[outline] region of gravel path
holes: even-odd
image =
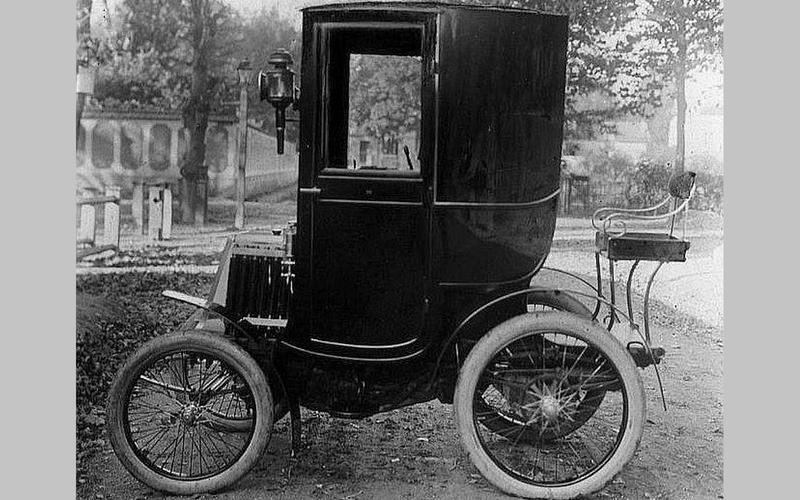
[[[654,337],[666,340],[667,355],[660,365],[668,409],[664,413],[654,370],[642,371],[649,415],[638,453],[617,478],[590,499],[643,499],[714,500],[722,497],[722,370],[723,248],[721,231],[694,232],[686,263],[665,264],[652,287]],[[399,499],[412,498],[454,499],[473,498],[500,499],[507,498],[483,479],[462,452],[455,432],[451,406],[433,401],[355,421],[336,419],[320,413],[303,410],[303,448],[297,458],[290,457],[288,420],[278,422],[270,447],[254,470],[226,492],[215,495],[197,495],[193,498],[234,500],[272,498]],[[178,498],[154,492],[131,477],[122,467],[106,442],[79,469],[77,498],[134,500]],[[214,252],[223,240],[204,234],[207,240],[202,259],[174,265],[137,266],[134,261],[117,268],[81,268],[76,271],[78,281],[113,280],[117,278],[85,275],[149,271],[154,286],[134,276],[124,276],[156,296],[162,280],[176,281],[178,271],[208,275],[216,269]],[[593,279],[594,261],[590,230],[567,228],[558,233],[546,265]],[[651,263],[641,264],[643,273],[634,281],[636,308],[640,305]],[[161,246],[192,256],[201,248],[187,239]],[[164,322],[171,310],[151,309],[151,302],[159,304],[160,297],[139,306],[157,322]],[[624,262],[616,268],[618,281],[626,279],[628,267]],[[189,276],[186,284],[211,278]],[[122,286],[121,294],[133,293]],[[624,296],[618,296],[618,302],[624,305]]]
[[[687,261],[683,263],[666,263],[658,272],[651,288],[651,298],[716,327],[723,327],[723,246],[721,238],[698,238],[703,245],[697,245],[697,249],[690,248],[687,254]],[[595,275],[595,261],[591,250],[587,248],[580,250],[561,249],[556,245],[551,252],[545,264],[546,266],[567,271],[588,277]],[[641,263],[634,276],[633,289],[640,293],[644,293],[649,275],[656,263]],[[617,281],[623,283],[627,278],[631,263],[621,262],[615,265]],[[608,279],[607,261],[602,259],[604,281]],[[624,297],[618,297],[618,302],[624,305]]]

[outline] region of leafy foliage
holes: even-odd
[[[192,63],[196,55],[195,35],[207,51],[206,64],[209,80],[207,98],[210,110],[223,111],[223,101],[232,101],[238,98],[235,67],[243,58],[248,58],[256,70],[266,67],[269,54],[279,47],[288,48],[295,58],[297,72],[300,59],[299,35],[288,19],[282,18],[276,9],[262,9],[244,17],[219,0],[202,0],[200,13],[207,18],[201,27],[192,16],[192,8],[199,0],[123,0],[113,36],[106,40],[92,40],[86,31],[78,57],[93,60],[100,68],[94,99],[95,105],[116,109],[138,109],[181,110],[187,105],[191,93]],[[272,107],[258,100],[256,87],[250,84],[251,116],[271,116]],[[78,15],[78,24],[87,19],[88,13],[84,16]]]
[[[270,55],[279,48],[283,48],[289,51],[295,63],[291,68],[296,74],[296,83],[299,87],[299,77],[301,69],[301,36],[289,19],[282,17],[275,6],[271,9],[261,8],[260,10],[247,14],[241,28],[241,40],[236,53],[237,59],[248,58],[256,72],[268,67],[267,61]],[[274,130],[274,108],[266,101],[260,101],[257,85],[253,84],[248,87],[249,95],[249,117],[260,122],[262,128],[269,131]],[[295,141],[297,137],[297,127],[288,124],[286,132],[287,140]]]
[[[567,14],[570,20],[569,35],[566,116],[566,139],[590,138],[598,132],[613,132],[610,120],[625,114],[648,116],[671,99],[676,82],[675,73],[681,29],[685,31],[687,44],[687,70],[718,68],[721,63],[722,33],[722,0],[475,0],[468,3],[518,7]]]
[[[77,51],[77,61],[82,62],[88,62],[90,55],[90,20],[92,0],[77,0],[76,5],[76,29]]]
[[[635,40],[626,30],[635,12],[637,0],[478,0],[471,3],[517,7],[569,15],[569,37],[565,121],[565,135],[567,139],[591,138],[598,132],[612,131],[608,121],[625,113],[638,111],[637,103],[621,76],[634,67],[628,60],[627,56]],[[595,100],[591,105],[585,105],[586,100]]]
[[[626,195],[628,202],[628,206],[639,208],[650,207],[664,200],[666,195],[671,171],[669,165],[655,162],[645,159],[639,162],[634,173],[629,179],[626,190]]]
[[[645,0],[636,15],[636,28],[641,34],[636,50],[636,59],[645,64],[645,69],[661,79],[674,79],[674,70],[678,61],[680,45],[686,43],[686,67],[689,72],[702,69],[720,69],[722,62],[723,34],[722,0]]]
[[[123,50],[113,55],[112,63],[99,66],[98,79],[94,96],[95,102],[102,107],[114,109],[143,109],[178,110],[185,104],[189,91],[189,80],[183,75],[164,70],[156,52],[152,50],[137,52]]]
[[[634,166],[633,162],[625,155],[617,152],[609,147],[605,147],[593,151],[588,155],[586,160],[591,169],[591,173],[593,177],[606,179],[612,182],[617,182],[624,181],[630,174]]]
[[[716,174],[704,172],[699,172],[696,179],[697,189],[695,195],[689,204],[692,209],[707,211],[712,211],[721,214],[723,213],[724,190],[723,187],[723,176]]]
[[[128,356],[144,342],[158,335],[174,330],[192,312],[187,307],[160,296],[162,289],[178,289],[197,295],[205,295],[213,279],[210,275],[130,273],[120,275],[106,274],[77,276],[77,287],[76,392],[77,441],[79,468],[81,459],[93,451],[103,431],[105,399],[114,375]],[[103,297],[113,297],[113,306],[109,307],[109,302],[104,301]]]
[[[586,161],[591,167],[593,197],[597,206],[626,206],[632,208],[642,208],[652,206],[664,200],[667,192],[669,179],[673,173],[670,162],[654,158],[645,158],[635,163],[628,157],[607,149],[600,149],[589,154]],[[697,189],[690,203],[691,209],[722,213],[723,201],[723,175],[705,172],[699,167],[696,180]]]
[[[720,69],[722,62],[723,23],[722,12],[722,0],[643,0],[641,7],[638,11],[635,25],[638,32],[642,34],[640,42],[634,47],[635,58],[644,74],[654,81],[660,82],[666,90],[665,97],[674,98],[677,104],[677,145],[675,159],[675,171],[683,171],[685,161],[685,130],[687,106],[686,99],[686,80],[693,72],[702,69]],[[670,91],[674,88],[674,96]],[[662,104],[657,102],[650,105]]]
[[[200,97],[210,102],[218,101],[231,90],[228,82],[233,73],[235,48],[238,42],[241,20],[226,4],[217,0],[124,0],[121,6],[117,29],[108,40],[93,40],[93,53],[100,66],[94,101],[104,107],[137,109],[148,108],[181,110],[188,105],[192,97],[192,79],[193,65],[200,59],[209,80]]]
[[[351,54],[350,108],[351,131],[365,135],[385,140],[398,138],[409,132],[419,130],[421,115],[420,101],[421,97],[421,87],[420,58],[401,56],[379,56]]]
[[[634,162],[627,156],[615,151],[609,147],[604,147],[592,151],[588,154],[585,160],[590,169],[594,202],[597,206],[618,206],[627,204],[626,185],[629,177],[634,168]]]

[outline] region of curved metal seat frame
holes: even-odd
[[[634,260],[629,272],[626,287],[626,298],[628,314],[633,327],[639,329],[634,322],[634,318],[631,294],[631,285],[634,274],[641,260],[659,262],[648,278],[644,296],[643,312],[644,336],[647,343],[651,344],[649,321],[649,298],[652,285],[656,275],[664,263],[672,261],[684,261],[683,254],[689,245],[686,239],[686,222],[689,202],[696,189],[695,172],[683,172],[672,177],[669,182],[667,198],[652,207],[637,209],[629,209],[609,207],[600,208],[592,215],[592,225],[598,232],[598,243],[595,253],[598,292],[602,294],[602,283],[600,259],[601,254],[605,252],[609,260],[610,302],[615,304],[615,280],[614,261],[619,260]],[[647,241],[647,245],[655,250],[651,255],[642,254],[627,258],[613,255],[608,251],[611,240],[624,238],[628,241]],[[660,221],[668,221],[668,232],[629,232],[627,222],[636,221]],[[682,253],[681,258],[665,258],[664,245],[681,243]],[[673,236],[676,216],[682,212],[684,212],[682,234],[679,239]],[[607,328],[611,330],[617,318],[613,308],[609,314]],[[659,210],[669,206],[671,202],[671,206],[666,213],[658,214]],[[601,246],[600,241],[605,242],[605,246]]]

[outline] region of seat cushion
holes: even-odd
[[[596,234],[596,246],[599,251],[606,253],[608,258],[612,260],[621,260],[666,261],[685,261],[685,255],[690,245],[689,241],[682,240],[666,233],[653,233],[631,232],[618,236],[610,235],[598,230]]]

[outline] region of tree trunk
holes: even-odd
[[[205,165],[206,139],[209,112],[208,91],[209,78],[208,69],[208,45],[205,14],[203,8],[205,2],[195,0],[192,4],[192,42],[193,50],[192,73],[192,83],[190,97],[183,114],[184,124],[189,134],[187,152],[181,172],[183,181],[181,203],[181,218],[183,223],[204,226],[207,207],[206,189],[207,185],[207,169]]]
[[[188,146],[181,174],[183,179],[181,207],[182,223],[204,226],[207,202],[204,191],[207,184],[207,171],[205,165],[206,133],[208,121],[208,105],[205,98],[193,95],[188,103],[184,112],[184,124],[189,134]],[[193,94],[195,87],[205,85],[206,76],[195,72],[193,76]]]
[[[659,108],[655,111],[653,115],[646,119],[646,124],[649,137],[647,148],[647,153],[650,157],[660,159],[666,156],[673,157],[673,149],[669,146],[671,119],[673,115],[671,103],[674,98],[674,92],[670,89],[668,94],[664,100],[666,105]]]
[[[687,47],[686,32],[686,22],[683,10],[683,0],[676,0],[676,36],[677,48],[675,74],[676,82],[677,115],[676,140],[676,153],[674,169],[675,173],[680,173],[684,171],[685,161],[685,131],[687,107],[686,98]]]

